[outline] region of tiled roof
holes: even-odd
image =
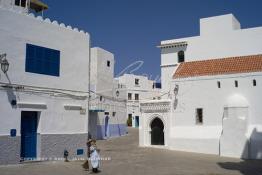
[[[204,60],[200,61],[184,62],[180,64],[175,73],[173,76],[173,79],[182,78],[192,77],[203,76],[222,75],[227,74],[248,73],[251,72],[262,72],[262,54],[258,55],[256,55],[244,56],[234,57],[215,59]]]

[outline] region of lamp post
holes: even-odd
[[[9,67],[9,63],[6,58],[6,54],[1,54],[0,57],[1,70],[6,74],[7,70],[8,72]]]

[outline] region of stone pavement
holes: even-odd
[[[217,156],[201,154],[173,151],[155,148],[142,148],[138,147],[138,129],[129,128],[129,134],[120,138],[114,138],[109,140],[97,141],[98,147],[101,151],[101,157],[109,157],[112,159],[102,161],[99,175],[168,175],[262,175],[262,161],[245,161],[238,159],[223,158]],[[83,170],[81,165],[84,162],[78,161],[66,163],[57,161],[59,162],[49,162],[31,163],[16,165],[4,166],[0,166],[0,175],[48,175],[46,174],[55,175],[78,175],[93,174]]]

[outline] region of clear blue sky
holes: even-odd
[[[238,18],[243,28],[262,26],[262,0],[76,0],[72,1],[58,0],[42,0],[49,5],[49,9],[45,13],[45,17],[85,30],[91,34],[92,47],[97,46],[101,47],[113,53],[114,53],[116,62],[115,67],[115,75],[130,64],[139,60],[144,61],[144,65],[134,73],[137,74],[151,74],[153,79],[160,74],[160,50],[156,47],[162,40],[199,35],[199,19],[205,17],[213,16],[232,13]]]

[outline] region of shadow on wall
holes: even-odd
[[[253,129],[252,133],[250,137],[250,140],[249,145],[247,142],[245,149],[248,149],[248,157],[251,159],[261,159],[261,160],[243,160],[239,162],[219,162],[218,165],[222,168],[229,170],[233,170],[238,171],[244,175],[262,175],[262,137],[262,132],[257,132],[257,128]],[[243,155],[245,154],[247,150],[243,150]]]
[[[6,87],[6,91],[8,98],[9,104],[13,107],[11,108],[15,108],[17,107],[16,104],[16,100],[17,102],[16,96],[12,87],[10,86],[11,87]],[[12,84],[9,77],[7,73],[5,75],[8,81],[9,85],[10,85]]]
[[[250,146],[249,153],[249,158],[254,159],[262,159],[262,132],[257,132],[257,131],[256,127],[255,130],[254,128],[250,137],[250,143],[249,148]],[[261,166],[262,168],[262,163]],[[262,172],[261,173],[262,175]]]

